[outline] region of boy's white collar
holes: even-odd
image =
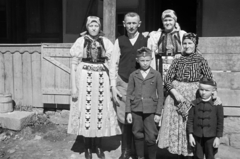
[[[211,100],[212,97],[211,96],[207,99],[202,99],[202,101],[207,102],[207,101]]]

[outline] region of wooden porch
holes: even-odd
[[[0,93],[11,93],[14,101],[17,105],[30,106],[39,108],[43,108],[47,104],[57,105],[69,105],[70,101],[70,89],[71,85],[70,74],[70,61],[69,50],[72,44],[68,43],[49,43],[47,44],[4,44],[0,45]],[[199,48],[203,55],[208,61],[214,75],[214,77],[218,84],[218,93],[223,103],[226,116],[240,116],[240,47],[240,37],[200,37]]]

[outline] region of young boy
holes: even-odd
[[[187,125],[189,136],[189,141],[191,146],[194,147],[194,155],[195,159],[204,159],[204,154],[206,159],[214,159],[214,155],[217,153],[218,147],[220,143],[220,137],[222,137],[223,131],[223,109],[222,105],[215,105],[212,97],[214,92],[216,91],[217,84],[213,79],[202,78],[199,83],[199,89],[200,97],[193,101],[193,105],[190,110]]]
[[[134,137],[134,141],[138,158],[139,159],[144,159],[144,143],[146,140],[148,151],[149,159],[156,159],[156,154],[157,148],[156,143],[156,139],[158,132],[157,127],[155,123],[159,122],[162,108],[163,106],[163,93],[162,78],[160,73],[152,68],[150,66],[152,59],[152,51],[146,47],[142,47],[138,52],[136,60],[140,65],[140,69],[137,70],[130,74],[127,92],[126,110],[127,116],[127,122],[132,124],[132,130]]]

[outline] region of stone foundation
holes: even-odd
[[[225,145],[230,146],[235,148],[240,149],[240,117],[225,117],[224,120],[224,130],[223,137],[221,139],[221,143]]]

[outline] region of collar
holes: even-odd
[[[195,52],[190,54],[183,53],[183,56],[186,57],[193,57],[198,54]]]
[[[199,104],[202,103],[211,103],[209,104],[214,105],[214,102],[212,98],[211,97],[208,101],[204,101],[200,98],[197,98],[197,99],[193,101],[193,105]]]
[[[128,34],[127,32],[127,35],[130,40],[131,40],[138,37],[139,36],[139,32],[138,31],[133,35],[134,36],[130,38]]]
[[[142,72],[141,71],[149,73],[153,73],[152,69],[153,70],[151,67],[151,65],[148,70],[144,71],[140,69],[139,69],[134,73],[138,74]]]
[[[87,39],[91,41],[96,41],[101,38],[103,37],[101,35],[97,35],[94,39],[91,35],[87,34],[83,36],[85,37],[83,38]]]
[[[174,26],[174,29],[172,31],[168,32],[166,32],[166,30],[161,31],[166,34],[173,34],[177,32],[179,32],[179,30],[177,30]]]
[[[141,72],[140,71],[142,70],[138,69],[136,72],[135,70],[135,77],[139,78],[139,79],[143,80],[147,80],[154,77],[155,76],[154,69],[150,67],[149,71],[146,77],[144,78],[146,79],[143,79]]]
[[[147,73],[149,73],[151,67],[150,67],[146,70],[145,71],[140,69],[140,72]]]

